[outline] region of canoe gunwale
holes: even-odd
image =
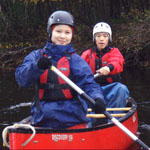
[[[115,126],[115,124],[114,123],[110,123],[108,124],[103,124],[96,126],[92,127],[92,128],[76,129],[54,129],[39,127],[35,127],[36,131],[36,133],[42,133],[46,134],[53,133],[77,133],[82,132],[95,131],[101,129],[109,128],[110,127]],[[131,107],[131,110],[128,111],[125,116],[120,118],[119,121],[122,123],[129,119],[136,111],[137,109],[137,105],[135,101],[131,96],[128,100],[128,105],[131,105],[128,107]],[[33,132],[30,129],[26,128],[11,128],[10,130],[9,128],[9,133],[23,133],[28,134]],[[24,123],[25,125],[25,120],[24,122],[25,118],[24,120],[18,123],[18,124],[20,123]],[[29,119],[30,117],[31,116],[27,117]]]

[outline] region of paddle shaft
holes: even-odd
[[[95,105],[95,101],[90,97],[80,88],[75,84],[67,77],[60,71],[54,66],[53,65],[49,68],[60,77],[67,83],[79,94],[85,98],[85,99],[89,101],[94,105]],[[130,137],[144,148],[146,149],[150,149],[148,146],[139,139],[138,138],[137,136],[136,136],[130,131],[122,124],[115,118],[110,115],[106,110],[104,113],[104,115],[105,115],[116,125],[123,131],[130,136]]]
[[[97,72],[95,75],[94,73],[94,78],[96,78],[100,76],[99,72],[98,74]]]
[[[115,124],[123,131],[128,134],[131,138],[144,148],[148,150],[150,150],[150,148],[144,143],[136,136],[122,124],[115,118],[110,115],[106,110],[104,113],[114,124]]]
[[[54,66],[50,66],[52,67],[50,69],[59,76],[67,83],[69,84],[67,85],[69,85],[79,94],[85,98],[89,101],[94,105],[95,105],[95,101],[90,97],[80,88],[75,84],[61,72]]]

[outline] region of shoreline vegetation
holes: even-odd
[[[57,9],[61,9],[70,11],[75,17],[76,23],[76,28],[72,44],[79,54],[93,45],[92,40],[92,33],[93,25],[98,22],[103,21],[107,22],[111,25],[113,33],[113,40],[111,44],[112,47],[118,47],[125,59],[125,67],[128,68],[137,68],[135,67],[150,69],[150,6],[150,2],[146,1],[134,0],[132,2],[128,0],[124,1],[116,0],[109,0],[105,1],[101,0],[88,0],[90,1],[78,0],[73,2],[73,0],[68,1],[62,0],[47,0],[49,1],[41,0],[13,0],[13,2],[9,0],[5,0],[0,2],[0,70],[6,70],[10,71],[15,69],[22,62],[24,57],[31,51],[43,47],[48,39],[48,34],[46,31],[47,20],[50,14]],[[106,12],[111,12],[109,14]]]

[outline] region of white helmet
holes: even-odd
[[[108,26],[110,25],[104,22],[100,22],[96,24],[93,29],[93,42],[95,38],[95,34],[99,32],[105,32],[109,34],[110,36],[110,42],[112,42],[112,31],[110,26]]]

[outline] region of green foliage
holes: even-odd
[[[145,20],[149,20],[150,18],[150,10],[146,10],[146,9],[143,11],[141,11],[137,9],[130,9],[128,13],[124,12],[122,12],[121,17],[127,20],[130,20],[137,21],[137,22],[144,19]]]
[[[126,2],[126,5],[119,4],[119,6],[115,0],[115,3],[111,3],[111,0],[106,1],[100,0],[37,0],[1,0],[0,3],[0,53],[11,51],[16,51],[21,49],[25,47],[30,47],[33,45],[37,45],[37,47],[41,47],[46,43],[44,42],[48,39],[48,35],[46,31],[47,20],[49,16],[53,11],[61,9],[67,10],[71,12],[75,17],[76,29],[73,40],[73,45],[77,50],[80,55],[83,51],[93,46],[92,35],[92,30],[96,22],[103,21],[109,22],[112,27],[113,33],[113,39],[112,46],[118,47],[124,56],[126,60],[126,66],[130,66],[131,64],[136,65],[140,64],[145,66],[150,64],[150,59],[149,61],[150,53],[150,41],[149,43],[150,35],[150,10],[145,8],[144,9],[138,8],[141,5],[130,5],[129,0],[120,2]],[[23,50],[22,57],[28,52]],[[134,0],[131,2],[135,2]]]

